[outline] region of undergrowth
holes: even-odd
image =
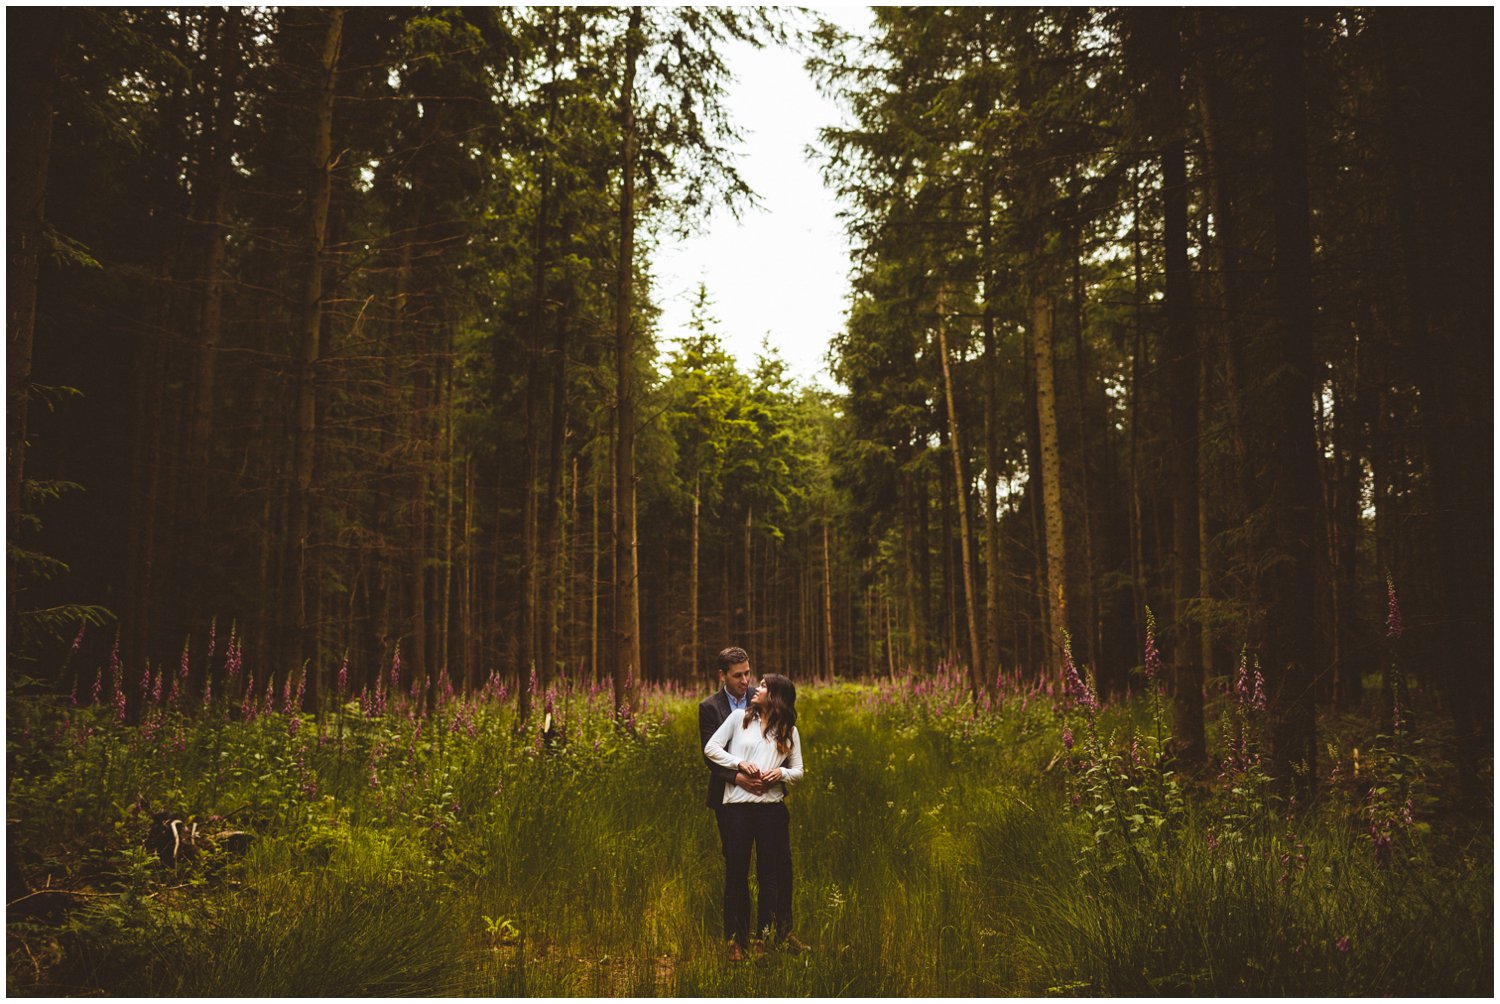
[[[517,995],[1490,994],[1493,984],[1493,887],[1491,823],[1445,812],[1437,792],[1446,761],[1398,712],[1391,730],[1363,717],[1334,722],[1321,798],[1304,808],[1281,802],[1260,762],[1263,702],[1253,663],[1243,665],[1213,711],[1214,778],[1177,777],[1150,649],[1141,696],[1101,707],[1080,667],[1057,686],[1002,679],[977,708],[959,671],[891,683],[803,687],[798,709],[809,775],[791,794],[796,929],[813,950],[731,966],[719,938],[722,861],[712,816],[704,807],[693,695],[654,691],[627,729],[616,724],[606,688],[564,681],[536,698],[542,712],[523,725],[502,688],[425,701],[363,695],[320,717],[293,715],[269,698],[190,708],[167,694],[137,723],[125,722],[108,692],[79,705],[12,695],[8,715],[8,831],[12,877],[27,880],[8,908],[8,991],[15,994],[332,995]],[[161,821],[176,819],[191,848],[163,851]]]

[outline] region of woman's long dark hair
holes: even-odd
[[[790,752],[793,742],[793,732],[797,717],[795,708],[796,688],[787,677],[777,674],[765,674],[761,682],[767,687],[767,697],[764,705],[748,704],[742,726],[748,727],[753,719],[761,718],[763,734],[774,741],[779,752],[784,755]]]

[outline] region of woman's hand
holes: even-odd
[[[743,761],[739,764],[738,771],[750,778],[758,778],[761,772],[758,766],[747,761]]]
[[[781,768],[775,768],[763,773],[760,778],[765,785],[771,785],[780,781],[782,776],[782,772]]]

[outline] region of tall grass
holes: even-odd
[[[579,684],[549,696],[559,730],[544,740],[539,719],[519,727],[512,700],[496,692],[442,702],[431,716],[393,701],[384,715],[365,717],[356,702],[319,722],[259,711],[253,720],[164,712],[152,727],[120,724],[112,710],[12,698],[8,727],[10,838],[28,877],[73,891],[60,909],[10,909],[8,987],[12,993],[657,995],[1310,994],[1489,994],[1493,983],[1492,835],[1488,821],[1454,818],[1427,832],[1417,818],[1390,855],[1375,854],[1361,789],[1333,787],[1317,806],[1292,811],[1252,783],[1189,793],[1151,753],[1128,754],[1130,737],[1150,734],[1153,703],[1142,698],[1096,712],[1093,760],[1063,746],[1064,727],[1084,731],[1077,702],[1063,691],[1001,680],[1002,697],[976,710],[958,673],[916,681],[802,688],[799,712],[809,776],[791,795],[796,930],[813,950],[727,963],[719,928],[722,864],[712,815],[704,807],[693,695],[655,692],[632,732],[615,728],[604,692]],[[205,830],[236,828],[256,834],[248,854],[215,851],[169,868],[140,849],[153,811],[191,813]]]

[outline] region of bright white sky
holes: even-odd
[[[737,222],[727,210],[716,211],[698,235],[681,242],[665,239],[652,257],[663,352],[670,352],[687,325],[699,283],[705,283],[725,346],[748,370],[766,337],[786,362],[793,379],[834,387],[825,358],[830,338],[844,326],[850,257],[833,193],[823,186],[817,165],[806,157],[806,147],[816,142],[819,128],[840,123],[839,106],[821,95],[803,66],[803,55],[789,48],[754,48],[736,43],[723,56],[737,79],[728,87],[727,110],[746,137],[737,163],[744,178],[761,199],[762,208],[745,210]],[[828,6],[812,8],[850,31],[867,32],[872,20],[869,7]]]

